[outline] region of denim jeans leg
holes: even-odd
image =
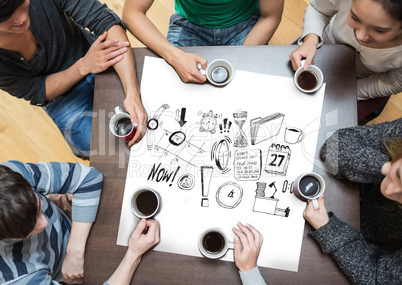
[[[180,14],[176,13],[171,16],[170,20],[168,33],[167,38],[172,45],[177,47],[182,46],[209,46],[213,45],[213,29],[208,29],[201,26],[196,25],[190,22]]]
[[[93,106],[94,84],[95,74],[89,74],[82,83],[71,90],[61,99],[50,103],[43,108],[53,120],[62,133],[74,154],[79,157],[89,158],[90,150]]]

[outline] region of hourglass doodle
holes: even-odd
[[[234,144],[235,147],[246,147],[248,143],[247,142],[247,137],[242,128],[247,118],[247,111],[239,111],[235,113],[233,113],[234,120],[237,125],[238,125],[239,129],[239,131],[235,137]]]

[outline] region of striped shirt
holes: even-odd
[[[73,194],[72,207],[72,220],[79,222],[88,223],[94,222],[96,217],[103,181],[102,174],[95,169],[78,163],[40,163],[34,164],[15,161],[9,161],[1,164],[19,173],[32,185],[32,189],[43,203],[43,211],[49,223],[44,230],[23,240],[16,240],[8,239],[0,241],[0,284],[60,284],[57,282],[63,280],[61,270],[71,230],[71,221],[63,211],[49,201],[44,195],[55,193],[68,193]]]

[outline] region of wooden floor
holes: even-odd
[[[0,90],[0,161],[3,161],[12,159],[26,162],[55,161],[81,162],[88,165],[90,161],[84,161],[74,156],[68,147],[60,132],[51,120],[41,108],[32,106],[26,101],[17,99]],[[308,1],[306,0],[286,0],[282,21],[277,31],[269,43],[275,45],[284,45],[291,44],[301,33],[304,11]],[[174,0],[155,0],[153,5],[148,12],[148,16],[163,34],[166,36],[168,28],[168,21],[170,16],[174,11]],[[402,93],[392,96],[382,114],[370,123],[378,123],[393,120],[402,116]],[[100,1],[105,3],[120,16],[122,11],[124,0],[104,0]],[[134,47],[144,46],[131,35],[129,35],[130,41]]]

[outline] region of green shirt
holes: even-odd
[[[260,8],[258,0],[192,0],[175,0],[175,11],[192,23],[207,28],[225,28],[241,22],[247,19]]]

